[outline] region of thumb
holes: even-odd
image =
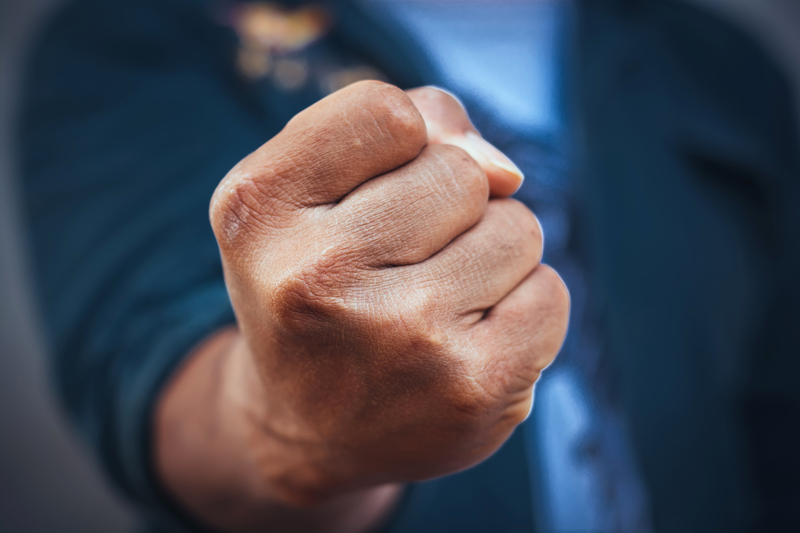
[[[421,114],[426,124],[429,144],[450,144],[463,149],[482,167],[488,178],[492,197],[504,197],[512,195],[520,186],[524,178],[523,174],[513,162],[495,147],[482,138],[470,121],[466,111],[457,98],[448,92],[434,87],[423,87],[406,92]]]

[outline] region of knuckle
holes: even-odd
[[[503,199],[498,201],[508,206],[508,214],[509,222],[514,226],[520,228],[521,231],[539,240],[542,238],[542,234],[541,227],[538,220],[532,211],[520,201],[513,199]]]
[[[399,310],[400,319],[407,323],[413,325],[413,329],[418,331],[421,330],[428,332],[429,328],[427,327],[437,321],[437,316],[440,312],[440,300],[432,289],[418,288],[408,291],[402,298],[402,304]]]
[[[538,274],[544,278],[542,285],[544,289],[541,294],[541,299],[544,306],[558,317],[564,319],[568,316],[570,307],[570,298],[569,291],[565,283],[554,269],[547,265],[541,265],[537,268],[542,272]]]
[[[464,213],[473,224],[482,216],[489,198],[489,181],[480,165],[462,149],[455,146],[443,144],[435,144],[426,147],[421,159],[426,166],[425,175],[429,176],[429,187],[432,191],[446,202],[443,207],[455,213]],[[417,187],[421,194],[426,187]]]
[[[303,336],[320,331],[327,327],[344,321],[353,314],[345,296],[346,275],[345,268],[340,261],[314,259],[306,262],[284,273],[274,284],[270,292],[271,308],[275,322],[287,333]]]
[[[449,179],[460,190],[465,191],[467,196],[480,199],[481,203],[488,201],[489,187],[488,180],[485,173],[478,163],[464,150],[455,146],[446,144],[430,145],[426,150],[441,163],[443,176]]]
[[[450,352],[452,340],[442,319],[444,315],[441,303],[434,291],[416,288],[393,293],[387,298],[386,294],[381,295],[379,301],[392,303],[382,305],[373,299],[373,311],[361,318],[370,325],[370,329],[377,332],[385,339],[393,339],[408,354],[424,355],[426,360],[436,360],[446,366],[449,358],[446,354]]]
[[[520,247],[534,247],[538,250],[540,256],[543,243],[543,235],[541,227],[537,218],[525,205],[514,199],[491,200],[490,205],[491,214],[497,216],[498,222],[496,230],[502,240],[512,241],[512,245]]]
[[[568,289],[556,271],[546,265],[540,265],[534,273],[540,277],[537,293],[536,314],[540,317],[538,327],[539,335],[536,350],[544,359],[538,363],[541,368],[552,362],[560,349],[567,332],[570,312],[570,297]]]
[[[428,86],[412,90],[407,93],[421,113],[428,125],[429,140],[433,142],[440,142],[445,139],[441,136],[445,131],[454,132],[463,132],[475,130],[462,103],[452,94],[442,89]]]
[[[244,237],[253,233],[260,234],[267,233],[271,225],[277,221],[278,199],[268,194],[261,181],[268,178],[254,175],[246,158],[241,162],[222,180],[212,196],[209,211],[212,228],[223,251],[239,245]]]
[[[373,119],[382,130],[399,146],[411,150],[416,155],[427,142],[427,133],[425,123],[423,118],[406,93],[392,85],[376,81],[361,82],[361,89],[360,101],[369,111]]]
[[[461,393],[455,406],[457,411],[463,415],[468,428],[470,424],[481,426],[487,420],[501,420],[514,426],[522,422],[528,414],[532,386],[539,374],[539,369],[529,373],[520,373],[512,358],[494,356],[489,358],[473,357],[464,363],[465,375],[461,383]]]
[[[405,289],[402,293],[395,293],[390,299],[394,307],[384,307],[384,313],[380,313],[375,326],[382,331],[391,331],[399,333],[401,337],[407,339],[415,351],[427,353],[441,349],[445,346],[447,339],[443,329],[438,327],[438,316],[439,312],[437,299],[432,291],[421,288]]]
[[[527,391],[521,394],[517,394],[509,407],[504,413],[504,419],[508,421],[512,426],[517,426],[525,421],[531,411],[533,403],[533,392],[532,387],[529,387]]]
[[[473,372],[465,372],[447,398],[449,406],[455,414],[453,418],[458,424],[468,431],[481,426],[487,417],[494,413],[503,400],[501,396],[495,392],[494,387],[487,383],[485,377]]]
[[[489,357],[473,354],[461,360],[459,378],[456,382],[456,386],[451,388],[452,393],[447,397],[449,405],[453,410],[453,417],[461,428],[467,431],[482,430],[488,424],[501,424],[513,427],[524,421],[528,414],[532,392],[532,386],[538,377],[540,368],[530,373],[520,373],[512,357],[504,357],[500,354]]]

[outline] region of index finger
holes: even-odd
[[[274,206],[276,201],[296,207],[306,207],[336,202],[367,180],[395,169],[415,158],[427,143],[427,135],[424,121],[409,97],[400,89],[381,82],[367,81],[353,84],[324,98],[295,116],[282,131],[238,164],[226,177],[216,196],[225,196],[224,190],[234,190],[252,199],[254,203]]]

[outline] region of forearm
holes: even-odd
[[[529,412],[533,386],[542,369],[553,360],[565,336],[569,312],[569,293],[558,275],[541,262],[542,230],[534,215],[519,202],[502,198],[520,186],[522,175],[505,156],[480,138],[456,98],[433,88],[407,94],[381,82],[361,82],[341,90],[295,116],[280,133],[236,165],[220,183],[211,200],[210,219],[219,247],[229,295],[246,342],[236,330],[221,333],[198,349],[165,392],[156,416],[156,462],[165,486],[188,511],[209,525],[226,531],[366,532],[378,525],[394,508],[402,489],[394,481],[431,479],[474,466],[497,450]]]
[[[168,492],[195,518],[220,530],[234,532],[265,531],[330,532],[357,533],[369,531],[379,525],[395,506],[402,489],[397,485],[386,485],[348,493],[311,506],[292,505],[284,487],[295,482],[287,479],[287,472],[303,470],[303,464],[292,470],[285,469],[288,463],[302,463],[303,459],[285,436],[266,429],[261,419],[267,411],[261,382],[254,368],[245,343],[237,330],[232,328],[217,333],[195,350],[162,395],[155,416],[155,459],[157,472]]]

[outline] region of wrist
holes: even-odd
[[[240,336],[236,329],[232,328],[217,333],[200,345],[191,353],[163,392],[156,411],[155,430],[155,456],[156,468],[167,491],[194,516],[218,529],[225,531],[247,531],[240,527],[252,506],[253,494],[241,473],[247,471],[246,457],[241,451],[241,424],[233,414],[226,385],[230,375],[230,357],[233,347]]]
[[[294,507],[306,507],[322,503],[351,488],[349,479],[339,471],[333,473],[337,458],[330,445],[296,414],[280,394],[269,394],[278,388],[266,385],[260,374],[255,358],[241,334],[232,346],[223,370],[220,399],[221,407],[220,412],[233,424],[246,453],[249,473],[252,477],[251,486],[257,488],[260,498]]]
[[[259,374],[255,359],[241,334],[232,346],[222,373],[221,402],[225,407],[219,410],[237,425],[237,433],[246,450],[248,483],[251,488],[250,505],[255,515],[264,515],[266,510],[280,521],[294,522],[292,516],[304,516],[301,521],[308,524],[307,528],[297,527],[297,531],[318,529],[312,524],[321,521],[324,531],[358,532],[371,530],[385,520],[400,500],[405,486],[393,483],[376,486],[352,486],[349,479],[331,474],[329,462],[335,459],[323,440],[311,430],[278,398],[272,397]]]
[[[278,399],[270,398],[255,368],[254,360],[237,330],[231,329],[216,334],[193,352],[162,394],[155,413],[155,467],[168,493],[194,517],[220,531],[239,532],[262,531],[266,523],[277,529],[304,532],[357,533],[372,530],[394,508],[403,489],[398,485],[386,485],[363,488],[335,486],[317,465],[325,463],[323,447],[295,420],[288,416]]]

